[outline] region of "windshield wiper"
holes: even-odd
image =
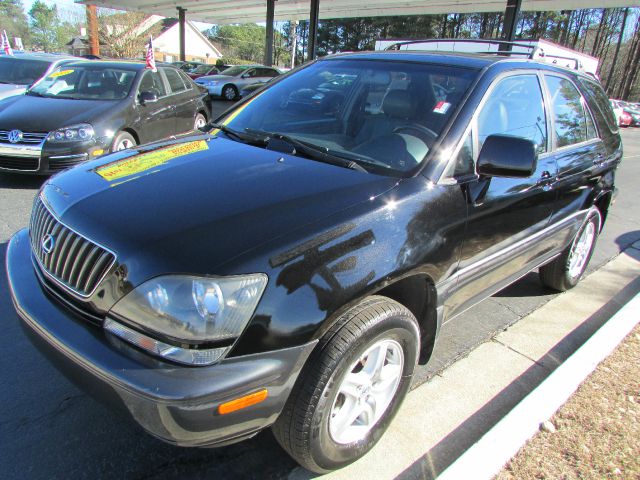
[[[262,135],[264,143],[268,143],[271,138],[280,140],[289,144],[294,147],[293,155],[301,154],[309,158],[334,165],[364,172],[368,171],[356,162],[330,153],[328,148],[319,146],[305,142],[284,134],[276,132],[268,132],[249,128],[245,128],[245,132],[257,135]]]
[[[260,135],[247,134],[240,132],[230,128],[225,125],[216,123],[208,123],[206,127],[210,127],[213,129],[217,129],[221,131],[230,137],[233,137],[243,143],[262,146],[266,144],[269,140]]]

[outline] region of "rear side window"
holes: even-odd
[[[547,150],[547,129],[543,98],[538,77],[533,74],[511,76],[499,81],[484,105],[478,117],[478,139],[480,148],[488,136],[494,134],[507,135],[524,138],[533,141],[539,154]]]
[[[610,102],[606,94],[600,85],[593,81],[584,79],[580,79],[580,84],[585,95],[593,109],[597,109],[599,114],[605,121],[609,129],[613,132],[617,132],[617,121]]]
[[[593,124],[588,132],[587,121],[587,115],[584,108],[581,94],[569,80],[560,77],[552,76],[545,76],[546,80],[552,100],[556,145],[558,148],[581,143],[595,136]]]
[[[168,81],[171,91],[174,93],[182,91],[186,89],[185,85],[183,81],[178,72],[172,69],[165,69],[164,72]]]

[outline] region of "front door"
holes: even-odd
[[[137,98],[140,99],[140,93],[145,91],[155,93],[157,97],[157,101],[152,103],[139,104],[139,99],[137,107],[140,113],[140,124],[142,128],[138,129],[140,137],[141,143],[145,143],[161,139],[174,133],[175,129],[175,113],[171,98],[167,95],[167,91],[163,80],[159,72],[154,72],[149,70],[144,72],[138,88],[138,93]]]
[[[530,139],[536,146],[538,157],[537,166],[533,175],[527,178],[509,178],[497,177],[476,179],[466,184],[468,203],[468,222],[459,265],[457,288],[446,304],[447,315],[452,315],[463,310],[485,297],[504,287],[530,268],[548,247],[541,240],[553,211],[556,194],[553,184],[557,173],[555,158],[548,153],[549,143],[548,139],[547,118],[539,76],[534,72],[513,74],[495,81],[475,117],[475,123],[466,142],[474,146],[474,156],[476,160],[485,139],[492,134],[510,135]]]

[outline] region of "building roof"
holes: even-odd
[[[263,0],[188,0],[181,1],[171,0],[76,0],[77,3],[89,3],[104,7],[133,11],[138,11],[170,17],[176,15],[177,6],[184,8],[188,19],[218,24],[265,22],[267,1]],[[508,0],[479,0],[474,2],[467,0],[404,0],[400,2],[396,0],[319,0],[319,15],[321,19],[334,18],[342,18],[455,13],[504,12]],[[637,5],[637,0],[523,0],[521,10],[526,11],[548,11],[633,6]],[[291,0],[278,0],[275,4],[275,20],[279,21],[308,19],[310,8],[309,1]]]

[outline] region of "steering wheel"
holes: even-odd
[[[420,124],[407,124],[394,128],[393,133],[398,133],[405,130],[413,130],[421,133],[420,138],[430,147],[437,138],[438,134],[432,130],[425,126]]]

